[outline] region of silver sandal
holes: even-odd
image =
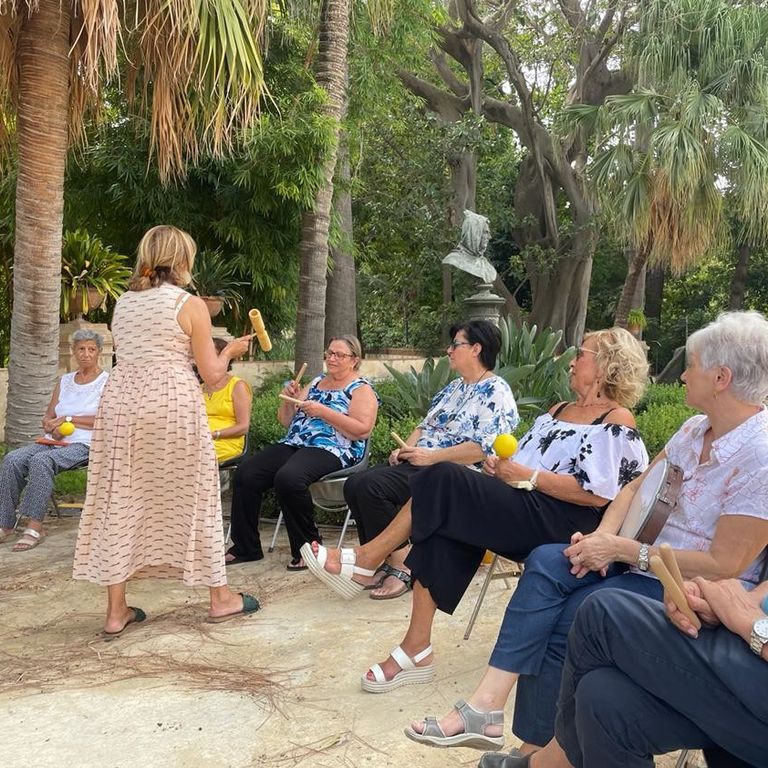
[[[461,718],[465,728],[462,733],[447,737],[438,723],[438,718],[431,716],[424,717],[425,728],[421,734],[409,727],[404,730],[404,734],[410,739],[419,743],[441,748],[458,746],[493,751],[501,749],[504,743],[504,736],[490,737],[485,734],[486,728],[491,725],[503,725],[504,719],[503,709],[489,712],[480,712],[471,707],[463,698],[455,703],[454,707]]]

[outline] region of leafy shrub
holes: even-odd
[[[642,399],[636,408],[636,413],[640,413],[655,405],[685,405],[685,387],[679,384],[661,384],[651,383],[647,387]]]
[[[396,394],[385,388],[381,390],[380,396],[388,414],[394,417],[403,418],[408,415],[420,418],[426,416],[430,404],[435,395],[447,385],[457,374],[451,370],[449,361],[447,357],[438,358],[437,364],[432,358],[426,360],[421,371],[417,373],[412,365],[409,372],[403,373],[386,364],[385,366],[392,376],[396,385]]]
[[[569,367],[576,350],[571,346],[561,354],[556,354],[562,339],[562,332],[546,328],[539,332],[536,325],[529,327],[524,323],[518,328],[510,318],[503,318],[500,323],[502,340],[496,371],[511,387],[516,399],[520,413],[533,418],[558,401],[572,399],[569,384]]]
[[[655,457],[664,447],[670,438],[686,420],[697,412],[683,403],[675,402],[653,404],[636,416],[637,426],[650,457]]]

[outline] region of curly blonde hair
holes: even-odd
[[[177,286],[186,286],[192,281],[191,272],[197,248],[195,241],[187,232],[170,225],[159,225],[148,230],[140,241],[135,269],[129,284],[129,290],[140,291],[155,287],[167,282]]]
[[[624,328],[614,327],[585,334],[584,340],[592,338],[597,340],[596,366],[602,371],[601,380],[602,388],[606,396],[626,408],[632,408],[640,400],[648,382],[649,367],[645,346]]]

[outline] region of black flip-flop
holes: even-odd
[[[286,570],[293,572],[298,572],[308,570],[308,566],[306,564],[300,565],[302,558],[295,558],[286,565]]]
[[[129,606],[129,610],[134,611],[134,616],[126,622],[122,629],[116,632],[109,632],[103,629],[100,635],[106,642],[122,635],[130,625],[140,623],[146,620],[146,613],[141,608]]]
[[[241,610],[236,612],[216,617],[206,617],[206,623],[222,623],[239,617],[257,612],[261,608],[259,601],[251,595],[246,593],[239,593],[243,600],[243,606]]]

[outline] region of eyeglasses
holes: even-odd
[[[597,351],[584,347],[578,347],[576,352],[575,359],[579,359],[583,357],[585,353],[589,353],[595,355],[599,354]]]
[[[454,350],[461,346],[472,346],[472,343],[465,341],[454,341],[449,342],[448,347],[449,349]]]
[[[357,356],[354,354],[339,352],[332,350],[326,350],[323,356],[325,360],[337,358],[338,359],[353,358]]]

